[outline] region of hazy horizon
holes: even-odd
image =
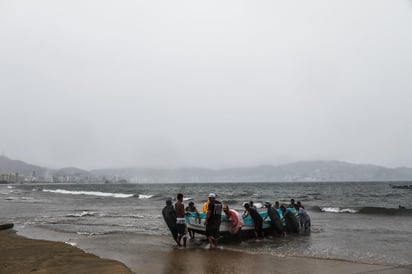
[[[218,168],[281,164],[309,160],[333,160],[393,167],[412,167],[412,126],[412,1],[367,0],[294,2],[268,1],[253,3],[242,1],[209,1],[205,3],[186,1],[126,1],[115,2],[90,0],[82,1],[17,1],[5,0],[0,2],[0,90],[1,114],[0,152],[10,158],[50,168],[76,167],[87,169],[118,167],[155,167],[164,168],[187,167]]]
[[[369,163],[358,163],[345,161],[335,160],[319,160],[299,161],[287,162],[275,164],[261,164],[245,166],[240,166],[220,167],[216,168],[204,166],[185,166],[167,167],[145,166],[115,166],[117,165],[106,167],[98,167],[90,169],[79,166],[63,166],[57,167],[44,166],[34,163],[28,162],[23,159],[13,159],[5,155],[0,155],[0,156],[5,157],[13,161],[21,161],[27,164],[33,165],[48,169],[55,169],[76,168],[88,171],[96,170],[113,169],[157,169],[161,170],[186,169],[198,169],[217,170],[221,170],[235,168],[233,169],[252,168],[266,166],[277,167],[301,163],[306,163],[321,162],[330,163],[335,162],[344,163],[352,165],[366,165],[375,166],[394,169],[399,168],[412,168],[412,167],[404,166],[390,167],[382,165],[377,165]]]

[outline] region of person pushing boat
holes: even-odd
[[[210,202],[208,206],[208,209],[206,217],[204,224],[206,226],[206,230],[205,232],[208,239],[209,240],[210,248],[211,249],[217,248],[219,233],[220,226],[221,222],[222,206],[222,204],[214,198],[217,196],[213,193],[208,194],[208,198]]]
[[[263,219],[265,220],[268,218],[270,218],[270,223],[273,230],[274,234],[280,235],[284,235],[284,228],[281,221],[279,214],[275,208],[273,208],[270,202],[265,202],[264,205],[267,209],[267,214],[265,218]]]
[[[245,218],[250,215],[254,223],[255,227],[255,231],[254,231],[256,240],[260,235],[263,239],[264,238],[263,225],[263,219],[256,209],[252,207],[250,207],[249,203],[245,203],[244,206],[246,211],[244,215],[243,214],[243,218]]]
[[[244,224],[243,223],[243,219],[236,210],[232,209],[229,209],[228,205],[224,205],[223,207],[223,211],[225,214],[227,218],[231,223],[231,228],[230,232],[234,240],[240,241],[240,231]]]
[[[302,230],[303,228],[305,232],[310,232],[311,226],[311,220],[309,215],[299,200],[297,203],[299,218],[300,216],[300,225]]]
[[[291,212],[286,206],[282,204],[280,207],[283,213],[283,218],[285,221],[285,229],[287,233],[299,233],[299,223],[294,213]]]
[[[175,205],[176,215],[176,220],[177,234],[178,232],[177,238],[177,242],[178,246],[181,246],[181,239],[183,239],[183,246],[186,247],[186,229],[185,214],[185,210],[183,202],[183,194],[179,193],[178,195],[177,193],[177,201]]]
[[[166,204],[162,211],[162,214],[165,221],[171,233],[173,238],[176,242],[177,244],[177,236],[176,217],[176,213],[174,207],[173,207],[171,198],[167,198],[169,199],[166,199]]]
[[[198,223],[200,224],[201,222],[201,217],[193,201],[190,201],[188,207],[186,207],[185,212],[186,210],[186,215],[190,215],[191,212],[195,213],[197,218]],[[195,237],[195,231],[189,228],[188,230],[190,239],[196,238]]]

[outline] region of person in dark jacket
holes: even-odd
[[[273,208],[270,202],[265,202],[264,205],[266,209],[267,207],[267,214],[264,220],[266,220],[267,218],[271,218],[270,219],[271,226],[275,235],[284,235],[284,228],[281,221],[279,214],[275,208]]]
[[[283,218],[285,221],[285,225],[286,223],[285,229],[287,233],[299,233],[299,223],[296,217],[292,212],[287,209],[285,205],[281,205],[280,209],[282,210],[283,214]]]
[[[173,237],[177,244],[177,239],[176,214],[175,210],[172,204],[172,200],[171,199],[167,199],[166,202],[166,206],[163,208],[162,213],[164,219]]]
[[[216,195],[214,193],[210,193],[208,196],[210,202],[208,206],[208,211],[206,217],[206,219],[204,223],[206,227],[206,235],[209,241],[210,245],[210,249],[212,249],[217,248],[220,229],[221,222],[222,208],[222,203],[215,199]]]
[[[244,203],[246,204],[244,206],[246,211],[244,215],[242,216],[245,218],[250,215],[255,225],[255,231],[254,231],[256,240],[260,235],[263,239],[264,238],[263,225],[263,219],[260,215],[258,211],[254,208],[250,207],[248,203]]]

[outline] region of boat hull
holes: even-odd
[[[200,213],[200,220],[195,212],[190,212],[185,217],[188,229],[200,234],[205,235],[206,231],[206,227],[204,223],[206,218],[206,213]],[[244,224],[241,230],[241,237],[246,238],[254,236],[255,225],[250,215],[243,219]],[[222,214],[221,220],[220,231],[220,235],[224,237],[225,236],[231,236],[231,221],[227,218],[225,214]],[[265,221],[267,215],[267,211],[263,212],[258,212],[264,220],[263,224],[263,228],[266,233],[272,233],[272,229],[269,216]],[[277,210],[282,220],[283,215],[282,211],[278,208]],[[297,215],[297,212],[293,209],[288,209]],[[283,221],[283,227],[285,224]]]

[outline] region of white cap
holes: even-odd
[[[215,198],[216,195],[213,193],[209,193],[208,197],[211,198]]]

